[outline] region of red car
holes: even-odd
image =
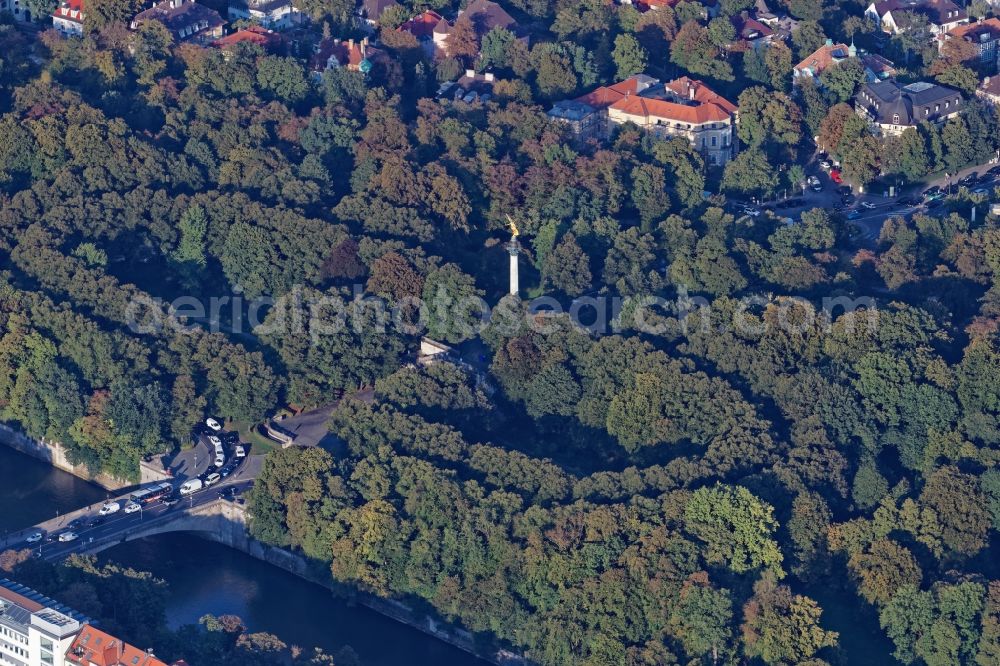
[[[830,173],[831,180],[838,185],[842,183],[842,179],[839,170],[833,169]]]

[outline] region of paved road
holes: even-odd
[[[12,538],[5,548],[22,549],[31,549],[41,558],[50,561],[62,559],[71,554],[85,552],[95,543],[126,539],[131,532],[148,527],[150,523],[165,522],[193,509],[220,500],[220,493],[232,494],[234,488],[240,495],[253,486],[253,478],[244,478],[236,475],[215,486],[187,495],[171,507],[160,501],[144,506],[141,511],[130,514],[121,511],[106,517],[101,524],[91,527],[84,526],[73,530],[79,538],[70,542],[47,541],[32,544],[22,539],[17,541]],[[83,518],[86,522],[97,517],[98,504],[83,511],[72,514],[72,518]],[[67,530],[50,531],[52,520],[37,528],[22,531],[26,535],[39,530],[46,536]]]

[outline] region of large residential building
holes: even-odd
[[[736,150],[736,128],[738,112],[736,106],[710,89],[700,81],[684,77],[664,84],[646,75],[637,75],[614,85],[599,88],[577,99],[557,103],[548,114],[551,119],[568,124],[579,139],[607,138],[615,126],[632,123],[660,139],[683,135],[704,155],[708,164],[722,166],[732,158]]]
[[[985,77],[976,91],[976,96],[993,105],[1000,106],[1000,77]]]
[[[853,43],[849,45],[841,44],[834,44],[832,40],[828,39],[825,44],[804,59],[793,68],[793,86],[807,79],[817,80],[822,72],[831,66],[858,57],[865,73],[865,77],[868,82],[877,82],[895,75],[895,70],[892,63],[883,57],[876,54],[859,53]]]
[[[245,28],[211,42],[210,46],[225,51],[232,49],[238,44],[243,43],[255,44],[270,54],[282,54],[285,49],[285,44],[281,35],[275,31],[254,25]]]
[[[401,32],[406,32],[413,35],[429,58],[434,58],[439,55],[438,48],[434,38],[435,28],[444,20],[442,16],[433,10],[427,10],[422,13],[412,17],[396,29]]]
[[[855,97],[855,108],[858,114],[867,119],[876,133],[883,135],[897,135],[921,122],[942,123],[959,114],[965,108],[960,91],[929,82],[919,82],[902,86],[893,79],[881,82],[865,84]]]
[[[367,74],[371,69],[374,63],[385,56],[383,51],[370,46],[367,38],[342,40],[338,38],[326,38],[316,45],[315,53],[310,60],[310,67],[315,77],[321,76],[323,71],[343,67],[352,71],[357,71]]]
[[[83,28],[85,16],[83,5],[83,0],[60,0],[59,4],[52,16],[53,27],[62,34],[68,36],[79,36],[83,34]]]
[[[943,46],[946,41],[952,39],[962,39],[974,45],[977,49],[980,63],[996,66],[998,58],[998,43],[1000,43],[1000,18],[991,18],[986,20],[981,19],[975,23],[962,25],[938,36],[939,46]]]
[[[72,610],[30,589],[6,579],[0,579],[0,666],[65,666],[65,655],[74,638],[88,619]]]
[[[489,0],[472,0],[466,8],[459,13],[458,19],[467,18],[471,21],[473,28],[480,39],[494,28],[504,28],[516,34],[520,31],[516,20],[498,4]],[[449,54],[448,39],[455,23],[442,18],[433,29],[432,36],[436,51],[442,54]]]
[[[865,16],[871,19],[886,33],[895,34],[906,31],[909,27],[908,14],[922,15],[927,18],[932,34],[937,35],[947,32],[960,25],[968,22],[968,14],[964,9],[951,0],[877,0],[869,5],[865,11]]]
[[[291,0],[231,0],[228,6],[228,18],[233,21],[240,20],[248,20],[267,29],[287,29],[303,23],[306,16],[296,8]]]
[[[170,31],[175,43],[185,42],[206,45],[222,36],[225,22],[217,12],[192,0],[163,0],[135,16],[132,20],[130,26],[134,31],[145,21],[159,21]]]
[[[23,0],[0,0],[0,12],[8,12],[13,16],[15,20],[22,22],[30,22],[33,18],[29,9]]]
[[[159,659],[149,650],[144,651],[88,624],[82,627],[65,654],[65,663],[69,666],[168,666],[165,662]]]

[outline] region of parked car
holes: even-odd
[[[974,194],[982,195],[990,192],[990,188],[986,187],[978,187],[971,191]]]
[[[220,482],[222,477],[219,473],[212,473],[207,476],[204,480],[204,486],[209,487],[216,484]]]
[[[36,543],[41,541],[45,536],[40,532],[36,532],[29,535],[25,540],[29,543]]]
[[[835,168],[830,171],[830,177],[833,182],[839,185],[842,184],[841,172]]]
[[[219,436],[220,440],[225,444],[229,445],[233,445],[239,442],[239,432],[228,432],[220,433]]]
[[[201,479],[190,479],[180,486],[179,492],[181,496],[188,495],[202,489],[205,485]]]
[[[842,195],[852,195],[853,191],[851,187],[847,185],[842,185],[837,188],[837,192]]]
[[[113,514],[117,512],[121,509],[121,505],[117,502],[108,502],[103,505],[99,512],[99,515],[104,516]]]
[[[243,445],[237,445],[234,451],[236,458],[242,458],[246,457],[246,451]]]
[[[847,216],[846,216],[848,220],[853,220],[857,219],[861,217],[861,212],[855,209],[848,212]]]
[[[205,425],[213,431],[218,432],[222,430],[222,425],[218,421],[210,417],[205,420]]]
[[[141,510],[141,505],[135,502],[129,502],[124,508],[124,513],[129,514],[137,512]]]
[[[976,182],[977,178],[977,173],[971,173],[959,181],[960,184],[968,186]]]
[[[874,203],[867,201],[863,201],[859,204],[863,207],[870,210],[875,208],[876,207]]]
[[[58,537],[58,541],[63,543],[72,541],[77,540],[78,536],[75,532],[71,531],[61,533]]]
[[[225,464],[226,461],[224,455],[217,455],[213,461],[213,465],[217,468],[222,468]]]
[[[828,170],[832,168],[832,164],[828,159],[824,159],[819,162],[821,168]]]

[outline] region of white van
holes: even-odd
[[[197,479],[191,479],[187,481],[180,487],[179,491],[180,495],[188,495],[202,489],[205,486],[201,480],[196,478]]]
[[[204,485],[206,488],[211,486],[221,481],[221,476],[217,473],[212,473],[205,478]]]
[[[223,454],[216,455],[213,463],[215,467],[220,468],[224,467],[226,460]]]
[[[241,445],[237,445],[235,448],[235,456],[238,458],[245,458],[246,454],[245,448]]]

